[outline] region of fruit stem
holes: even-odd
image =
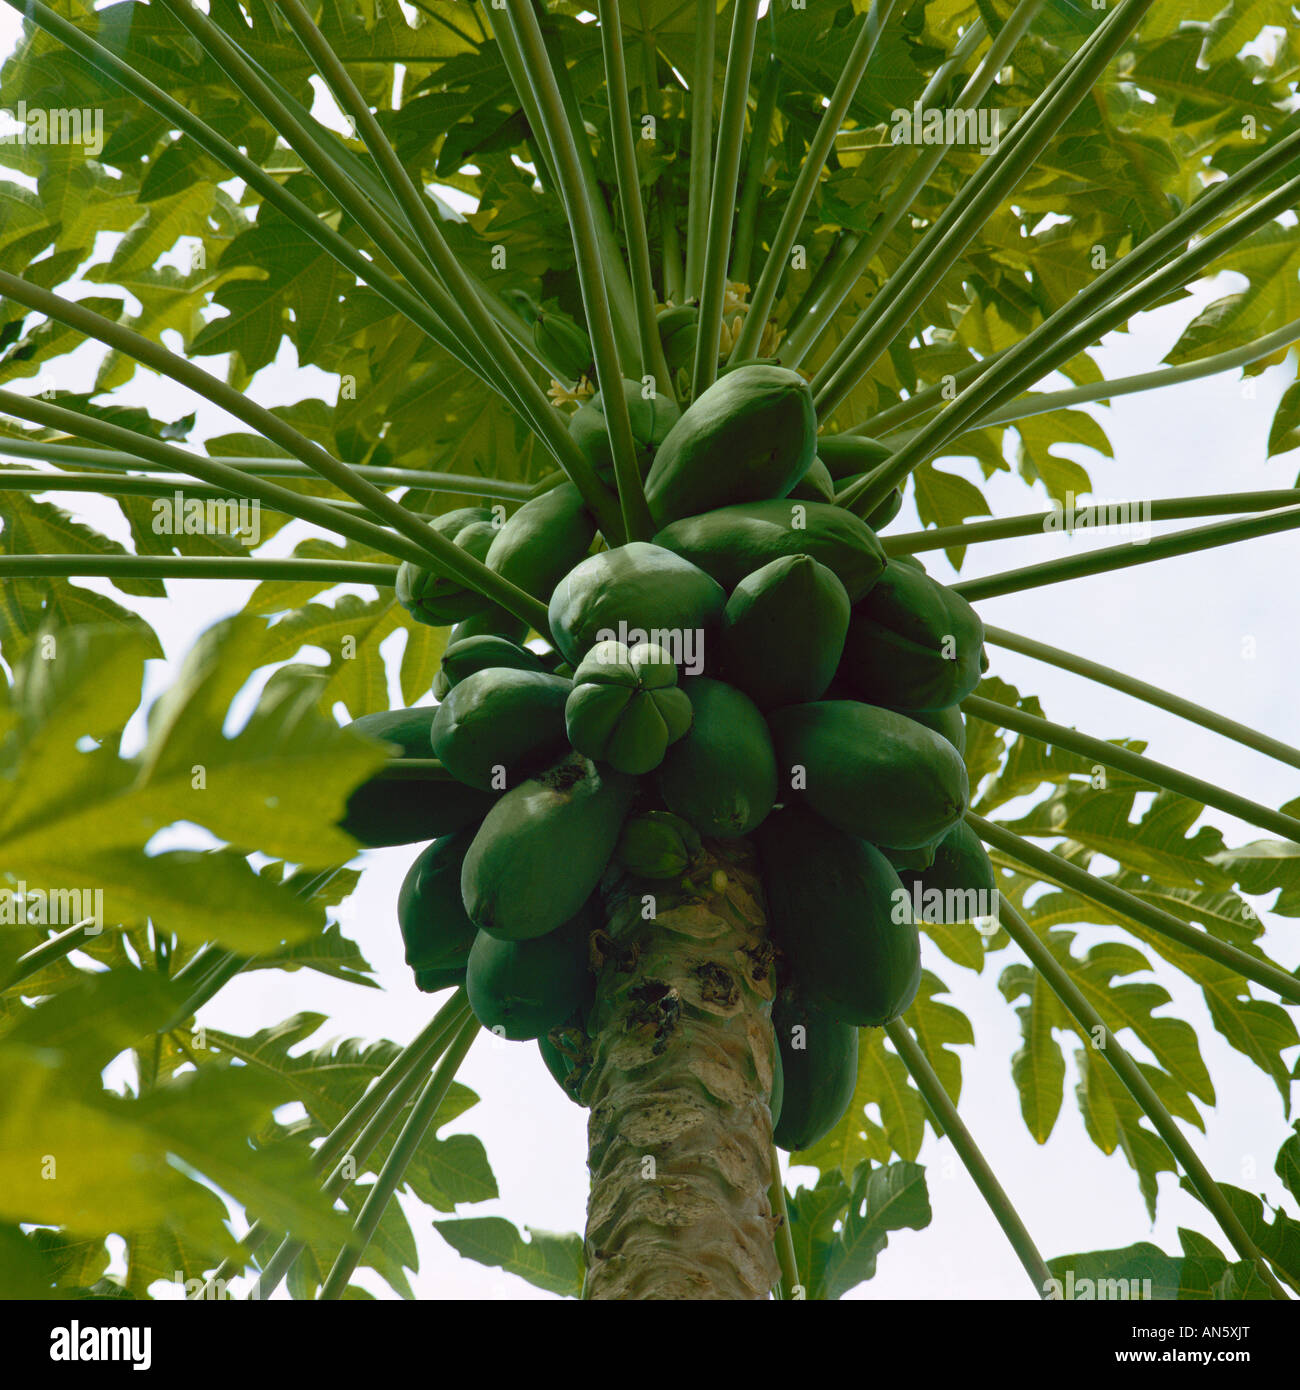
[[[769,1202],[774,1216],[778,1223],[775,1235],[775,1246],[781,1277],[774,1290],[780,1300],[800,1300],[807,1295],[800,1281],[779,1154],[776,1145],[770,1145],[770,1160],[771,1182],[769,1186]]]

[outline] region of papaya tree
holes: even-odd
[[[1053,721],[1010,659],[1121,694],[1291,770],[1300,749],[1072,648],[995,626],[995,599],[1103,581],[1117,597],[1166,559],[1207,567],[1300,524],[1300,489],[1221,490],[1156,497],[1141,458],[1123,459],[1129,498],[1099,507],[1079,451],[1114,452],[1093,404],[1285,363],[1295,341],[1300,156],[1293,7],[1273,0],[797,0],[456,3],[7,0],[21,22],[0,76],[8,118],[0,241],[0,916],[0,1228],[8,1296],[222,1296],[367,1297],[361,1268],[409,1298],[415,1236],[395,1194],[408,1189],[456,1251],[556,1293],[593,1299],[836,1299],[873,1275],[891,1234],[928,1225],[925,1128],[952,1144],[1039,1297],[1068,1297],[1077,1279],[1141,1280],[1148,1298],[1291,1298],[1300,1291],[1294,1214],[1212,1174],[1189,1137],[1216,1104],[1196,1027],[1164,1009],[1199,993],[1212,1030],[1289,1101],[1300,979],[1275,920],[1299,915],[1300,809],[1189,769],[1178,752]],[[972,1025],[937,972],[989,964],[1024,1033],[1010,1072],[1030,1137],[1053,1134],[1071,1056],[1087,1140],[1129,1163],[1153,1219],[1161,1173],[1176,1175],[1218,1234],[1047,1259],[979,1146],[979,1117],[957,1109]],[[483,1143],[438,1132],[477,1101],[456,1073],[483,1031],[586,1114],[590,1195],[581,1239],[458,1212],[498,1193]],[[408,978],[375,978],[353,928],[398,939],[431,1018],[411,1041],[312,1041],[326,1014],[301,1012],[245,1036],[212,1026],[210,1004],[252,978],[409,991]],[[1097,358],[1146,310],[1183,311],[1175,346],[1136,376],[1105,375]],[[412,858],[387,923],[353,923],[346,904],[371,855],[401,845]],[[1270,456],[1300,446],[1300,387],[1288,386],[1269,425]],[[1278,1130],[1277,1184],[1297,1200],[1298,1137]],[[1017,569],[988,558],[1016,538],[1040,549]],[[1024,484],[1032,510],[995,515],[989,502]],[[791,1163],[818,1180],[787,1190]]]

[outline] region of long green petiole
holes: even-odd
[[[351,1110],[312,1158],[318,1173],[334,1166],[322,1183],[322,1191],[337,1199],[355,1179],[360,1167],[390,1130],[397,1116],[420,1087],[430,1066],[442,1055],[471,1014],[462,987],[445,1002],[429,1026],[398,1055],[367,1094]],[[287,1234],[262,1268],[248,1301],[270,1299],[305,1247],[305,1243]]]
[[[1040,938],[1011,905],[1004,903],[999,911],[1002,924],[1079,1026],[1087,1044],[1098,1050],[1179,1163],[1200,1200],[1211,1211],[1240,1257],[1253,1263],[1258,1274],[1276,1298],[1284,1300],[1287,1296],[1215,1181],[1208,1172],[1143,1073]]]
[[[307,581],[318,580],[336,584],[368,584],[390,589],[396,582],[397,566],[362,562],[295,558],[269,559],[254,557],[190,556],[146,556],[99,554],[10,554],[0,555],[0,578],[57,578],[90,577],[114,579],[214,579]]]
[[[1021,396],[977,418],[970,427],[976,429],[1004,424],[1083,404],[1114,399],[1129,394],[1183,384],[1249,365],[1271,355],[1300,340],[1300,320],[1294,320],[1275,331],[1240,347],[1190,362],[1128,377],[1074,387],[1055,392]]]
[[[1147,540],[1140,544],[1128,543],[971,580],[960,581],[952,586],[971,602],[1130,567],[1180,555],[1194,553],[1260,536],[1288,531],[1300,526],[1300,507],[1289,507],[1263,516],[1218,523]]]
[[[632,132],[629,89],[623,52],[623,39],[619,0],[597,0],[600,31],[609,99],[612,145],[628,250],[640,348],[641,376],[653,378],[657,392],[673,402],[675,396],[658,329],[650,252]]]
[[[456,990],[410,1044],[406,1045],[336,1124],[312,1156],[313,1167],[319,1172],[335,1162],[347,1152],[366,1124],[403,1081],[431,1061],[439,1052],[438,1046],[465,1006],[463,990]],[[218,1285],[236,1276],[246,1265],[233,1256],[223,1261],[208,1279],[198,1298],[214,1298]],[[246,1257],[251,1257],[273,1233],[261,1220],[255,1220],[239,1243]]]
[[[329,70],[357,95],[351,115],[361,131],[378,140],[371,152],[388,179],[406,180],[403,194],[393,193],[396,213],[409,219],[424,214],[420,225],[438,254],[430,263],[419,258],[369,195],[337,161],[314,131],[280,98],[247,57],[219,27],[185,0],[160,0],[223,65],[243,93],[266,116],[336,200],[369,235],[448,324],[463,337],[486,379],[520,414],[578,486],[592,512],[605,522],[612,521],[609,498],[539,385],[530,376],[449,247],[367,107],[340,64]],[[456,291],[454,296],[429,270],[432,263]],[[340,102],[348,100],[345,87],[335,93]],[[333,54],[322,38],[324,52]]]
[[[925,1102],[955,1150],[1032,1282],[1039,1297],[1045,1297],[1052,1276],[1013,1204],[967,1128],[938,1076],[905,1022],[900,1019],[886,1025],[885,1031]]]
[[[1133,524],[1135,519],[1153,522],[1279,510],[1300,504],[1300,489],[1271,489],[1267,491],[1200,495],[1177,498],[1135,500],[1113,508],[1100,503],[1094,513],[1085,502],[1077,507],[1073,520],[1064,508],[910,532],[881,537],[882,547],[889,556],[968,546],[991,541],[1036,535],[1073,534],[1077,531]]]
[[[729,277],[734,282],[748,285],[754,241],[758,204],[768,157],[768,148],[776,109],[782,69],[781,59],[774,53],[770,53],[759,85],[737,215],[735,235]]]
[[[941,215],[847,335],[813,381],[819,418],[827,418],[902,330],[933,291],[991,215],[1031,168],[1051,139],[1093,87],[1155,0],[1122,0],[1078,50],[990,158]]]
[[[734,0],[732,28],[723,91],[716,157],[714,164],[700,293],[699,315],[692,383],[692,399],[697,399],[716,380],[735,201],[760,0]]]
[[[872,0],[871,8],[861,22],[851,50],[822,115],[787,202],[758,281],[750,297],[749,308],[728,361],[744,362],[756,355],[766,323],[772,311],[791,250],[817,188],[826,161],[884,29],[898,0]]]
[[[348,213],[453,331],[463,337],[462,353],[469,355],[480,375],[511,403],[540,435],[543,423],[533,419],[516,380],[483,350],[483,345],[462,310],[406,242],[396,225],[401,209],[394,203],[390,216],[374,195],[384,189],[376,179],[374,189],[363,187],[328,146],[329,134],[315,125],[307,111],[295,108],[271,86],[271,77],[258,67],[228,34],[188,0],[158,0],[217,61],[239,91],[289,145],[342,209]]]
[[[802,362],[808,350],[815,344],[903,217],[953,146],[945,143],[915,151],[909,169],[868,231],[861,236],[843,258],[829,287],[819,294],[817,301],[783,347],[782,358],[791,366]],[[1021,0],[993,41],[975,73],[971,76],[954,104],[955,111],[975,110],[997,77],[1046,0]],[[972,47],[984,33],[982,22],[976,22],[968,28],[957,48]],[[924,110],[937,92],[946,63],[922,94],[919,104]]]
[[[567,127],[575,152],[594,221],[596,238],[609,301],[611,322],[621,361],[630,374],[637,360],[636,311],[630,279],[611,214],[598,177],[590,140],[568,67],[562,41],[542,0],[535,0],[532,7],[542,33],[544,46],[548,52]]]
[[[970,811],[965,818],[983,841],[1030,869],[1035,876],[1072,890],[1124,918],[1128,918],[1258,984],[1291,1003],[1300,1004],[1300,980],[1269,961],[1253,956],[1112,884],[1056,854],[1043,849],[1011,831]],[[1068,838],[1067,828],[1060,832]]]
[[[49,427],[82,434],[123,450],[147,455],[151,461],[201,480],[210,486],[208,495],[249,498],[264,503],[282,513],[305,520],[394,557],[424,564],[424,549],[365,518],[341,510],[343,504],[312,497],[131,431],[42,401],[0,389],[0,409]],[[0,471],[0,490],[23,485],[24,478],[36,484],[30,490],[68,490],[173,493],[178,487],[196,497],[204,494],[183,476],[169,486],[154,478],[119,478],[97,474],[79,475],[85,485],[79,489],[76,479],[58,472],[23,475]]]
[[[690,89],[691,102],[688,212],[685,272],[685,295],[698,300],[702,287],[705,244],[708,230],[713,156],[712,121],[716,31],[716,0],[697,0],[693,53],[694,57]]]
[[[985,639],[993,644],[1055,666],[1137,698],[1300,770],[1300,750],[1206,708],[1116,670],[1073,653],[1012,633],[1001,628],[984,625]]]
[[[782,346],[782,356],[787,365],[795,365],[801,361],[810,341],[820,335],[819,329],[801,327],[811,314],[824,308],[823,299],[830,285],[836,282],[844,265],[863,240],[860,235],[840,229],[833,238],[831,246],[816,274],[786,321],[787,338]],[[983,19],[976,18],[966,27],[951,53],[935,70],[918,100],[924,110],[945,87],[952,75],[966,60],[986,35]],[[899,149],[895,149],[879,178],[879,187],[883,189],[895,183]],[[849,282],[836,301],[836,306],[854,286]]]
[[[962,710],[994,727],[1006,729],[1130,775],[1273,832],[1300,844],[1300,820],[1282,813],[1112,743],[1098,739],[1015,708],[973,694],[961,702]]]
[[[0,293],[106,344],[182,384],[239,419],[306,464],[418,546],[430,566],[493,600],[543,634],[548,631],[545,605],[490,570],[402,507],[400,503],[353,473],[351,469],[279,417],[229,385],[141,335],[94,312],[0,270]]]
[[[48,965],[69,955],[87,940],[86,926],[94,926],[93,918],[87,918],[52,936],[18,957],[9,974],[0,984],[0,994],[7,992],[16,985],[36,974]]]
[[[1300,157],[1299,130],[1197,199],[1187,210],[1106,271],[1086,289],[1031,331],[895,452],[877,479],[863,480],[836,499],[856,511],[870,510],[919,463],[958,436],[983,409],[1005,404],[1037,380],[1066,363],[1082,349],[1184,284],[1259,228],[1291,209],[1300,196],[1300,176],[1291,179],[1143,279],[1165,253],[1197,234],[1243,197]]]
[[[367,481],[435,492],[522,501],[533,495],[535,484],[377,465],[351,464],[352,471]],[[143,471],[162,466],[130,451],[4,436],[0,435],[0,454],[40,460],[59,465],[77,464],[106,469],[127,469]],[[203,461],[256,476],[274,477],[279,476],[320,483],[320,476],[300,461],[253,456],[203,455]],[[74,411],[77,421],[87,418]]]
[[[550,144],[555,152],[560,185],[569,216],[587,325],[590,334],[609,433],[622,517],[622,535],[606,533],[611,543],[648,539],[655,529],[644,496],[626,399],[622,387],[623,377],[589,193],[547,50],[529,0],[507,0],[509,21],[526,63]]]
[[[376,1231],[383,1214],[442,1104],[479,1028],[477,1020],[470,1018],[464,1024],[421,1093],[369,1192],[354,1225],[354,1241],[340,1252],[321,1289],[320,1300],[327,1301],[341,1298],[366,1246]]]

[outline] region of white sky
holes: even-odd
[[[1289,742],[1300,741],[1294,695],[1297,618],[1295,538],[1285,535],[979,604],[986,621],[1071,649],[1175,691]],[[1053,1138],[1040,1149],[1026,1133],[1009,1071],[1020,1025],[996,989],[997,976],[1020,955],[1006,950],[978,978],[943,959],[926,940],[926,962],[973,1021],[978,1047],[963,1049],[962,1113],[1046,1257],[1150,1240],[1175,1253],[1179,1225],[1196,1228],[1228,1248],[1213,1223],[1168,1173],[1161,1178],[1158,1221],[1149,1224],[1134,1175],[1120,1154],[1105,1158],[1086,1137],[1074,1099],[1075,1071],[1068,1039],[1066,1100]],[[1292,486],[1296,457],[1265,462],[1265,439],[1276,403],[1295,371],[1287,364],[1248,384],[1224,376],[1089,408],[1103,423],[1117,456],[1111,461],[1078,449],[1100,497],[1143,498]],[[483,1101],[452,1127],[481,1135],[502,1191],[500,1201],[463,1209],[463,1215],[502,1214],[519,1226],[581,1231],[585,1204],[585,1113],[561,1097],[533,1046],[479,1037],[459,1075]],[[410,1040],[437,1004],[416,991],[403,961],[393,904],[415,847],[370,852],[362,885],[341,911],[342,925],[374,965],[384,990],[364,990],[310,973],[259,972],[235,981],[200,1017],[211,1026],[248,1033],[305,1009],[326,1012],[333,1021],[311,1044],[330,1036]],[[1029,1298],[1028,1281],[948,1144],[929,1138],[922,1152],[935,1219],[927,1230],[893,1235],[874,1278],[851,1298]],[[1151,755],[1274,806],[1300,793],[1300,778],[1290,769],[1136,701],[998,649],[991,649],[992,672],[1041,697],[1049,717],[1103,737],[1147,738]],[[1280,1200],[1272,1158],[1289,1131],[1274,1085],[1218,1038],[1198,992],[1161,970],[1177,1013],[1195,1026],[1219,1096],[1194,1144],[1215,1177]],[[240,606],[253,585],[169,581],[171,600],[138,602],[170,658],[151,671],[150,697],[162,688],[199,630]],[[430,1213],[407,1199],[422,1264],[412,1283],[420,1298],[550,1298],[519,1280],[459,1258],[429,1226]],[[1234,287],[1226,282],[1188,304],[1145,315],[1097,355],[1107,378],[1151,370],[1202,304]],[[962,574],[964,578],[1080,551],[1092,538],[1035,537],[975,547]],[[297,372],[290,355],[260,375],[249,395],[267,404],[318,394],[332,399],[331,381],[314,370]],[[178,386],[140,373],[120,398],[146,404],[161,418],[179,416],[196,405]],[[995,514],[1030,512],[1045,501],[1001,474],[984,488]],[[1265,948],[1287,968],[1300,961],[1294,921],[1266,916]],[[60,365],[58,386],[83,390],[99,351],[88,346]],[[127,532],[109,509],[72,495],[59,501],[120,539]],[[1234,845],[1265,835],[1215,812],[1211,817]],[[200,436],[233,427],[216,410],[199,402]],[[8,52],[18,27],[7,8],[0,13],[0,52]],[[953,577],[941,556],[927,552],[926,565],[940,580]],[[1081,927],[1078,950],[1114,932]],[[270,550],[284,554],[301,532],[295,525]],[[891,531],[919,525],[910,503]],[[978,481],[972,461],[944,464]],[[386,1287],[363,1272],[358,1279],[383,1297]],[[47,373],[24,390],[53,384]]]

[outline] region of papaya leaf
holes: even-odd
[[[960,1055],[953,1048],[974,1045],[974,1032],[967,1016],[951,1004],[939,1002],[934,998],[936,994],[947,993],[947,987],[927,969],[923,974],[917,996],[905,1015],[905,1022],[913,1031],[920,1046],[954,1104],[959,1101],[962,1079]],[[926,1119],[933,1123],[927,1109]]]
[[[1280,1209],[1271,1209],[1272,1221],[1268,1219],[1270,1210],[1259,1196],[1232,1185],[1220,1183],[1230,1206],[1252,1242],[1272,1265],[1294,1285],[1300,1281],[1300,1223]],[[1184,1190],[1193,1192],[1185,1177],[1180,1183]]]
[[[919,1230],[930,1224],[931,1215],[923,1168],[908,1161],[877,1167],[863,1161],[847,1181],[840,1171],[823,1171],[815,1188],[803,1188],[786,1196],[792,1236],[803,1296],[810,1300],[835,1300],[875,1274],[877,1258],[887,1245],[889,1232],[906,1229]]]
[[[20,1013],[6,1036],[6,1043],[58,1050],[96,1092],[100,1089],[99,1074],[120,1054],[163,1028],[189,993],[186,984],[168,980],[151,971],[127,968],[94,973],[82,972],[80,983]]]
[[[1018,964],[1005,968],[999,980],[999,988],[1010,1003],[1024,997],[1027,1002],[1016,1010],[1021,1021],[1023,1044],[1012,1058],[1012,1077],[1019,1093],[1022,1116],[1031,1135],[1040,1144],[1045,1143],[1053,1131],[1063,1101],[1065,1073],[1064,1054],[1054,1035],[1057,1030],[1069,1027],[1069,1019],[1060,1003],[1040,975],[1028,967]]]
[[[1279,1150],[1274,1169],[1293,1199],[1300,1203],[1300,1123],[1293,1127],[1297,1131],[1288,1138]]]
[[[27,1233],[27,1238],[39,1251],[50,1276],[50,1282],[57,1288],[90,1288],[106,1274],[111,1259],[103,1238],[82,1239],[49,1228],[38,1228]],[[6,1262],[0,1260],[0,1269]]]
[[[793,1163],[813,1165],[824,1173],[836,1172],[849,1177],[863,1161],[886,1162],[894,1154],[911,1161],[918,1156],[923,1138],[927,1113],[901,1059],[887,1046],[882,1029],[860,1029],[858,1075],[853,1097],[840,1123],[815,1145],[791,1158]],[[878,1122],[869,1112],[875,1110]],[[944,1024],[936,1019],[936,1027]]]
[[[1056,1300],[1089,1301],[1097,1299],[1150,1300],[1170,1301],[1193,1296],[1186,1288],[1189,1272],[1195,1280],[1196,1271],[1187,1268],[1196,1261],[1168,1255],[1150,1243],[1141,1242],[1127,1248],[1060,1256],[1048,1261],[1054,1282],[1047,1295]],[[1216,1278],[1228,1264],[1221,1258],[1211,1264],[1217,1264]],[[1210,1282],[1203,1282],[1203,1297],[1209,1297]]]
[[[527,1241],[511,1223],[497,1216],[436,1221],[433,1226],[461,1256],[518,1276],[537,1287],[569,1297],[578,1297],[582,1290],[584,1263],[581,1238],[575,1234],[555,1234],[526,1227]]]
[[[39,1230],[28,1235],[15,1223],[2,1223],[0,1227],[0,1297],[9,1300],[36,1300],[50,1297],[55,1275],[53,1260],[32,1236],[56,1233]],[[101,1240],[99,1246],[107,1264],[107,1255]]]
[[[864,1165],[855,1175],[849,1205],[841,1229],[825,1263],[821,1296],[837,1300],[852,1288],[875,1275],[877,1258],[888,1244],[888,1233],[906,1229],[919,1230],[929,1225],[931,1214],[923,1167],[907,1162],[869,1169]]]
[[[214,1192],[189,1178],[171,1164],[169,1137],[145,1117],[138,1102],[104,1094],[90,1097],[53,1051],[0,1043],[0,1218],[62,1227],[76,1236],[99,1236],[153,1224],[162,1210],[210,1258],[233,1253],[233,1242],[225,1226],[226,1207]]]

